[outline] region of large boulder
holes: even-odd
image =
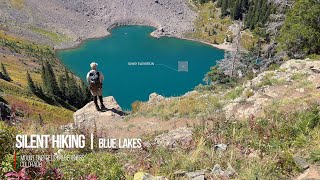
[[[207,172],[207,170],[200,170],[202,171],[190,172],[186,173],[186,177],[191,180],[205,180],[205,175]]]
[[[225,114],[228,119],[236,118],[241,119],[246,119],[253,115],[256,117],[264,116],[265,111],[267,106],[270,106],[274,102],[296,102],[296,104],[290,103],[291,109],[298,108],[303,109],[307,106],[302,102],[306,102],[317,99],[317,94],[319,93],[320,85],[320,61],[311,61],[307,59],[305,60],[290,60],[283,63],[278,70],[263,72],[253,79],[246,82],[242,87],[244,89],[239,98],[227,102],[224,108]]]
[[[164,147],[171,148],[175,148],[179,147],[186,148],[191,144],[193,139],[192,136],[192,128],[188,128],[184,127],[183,128],[179,128],[157,136],[154,140],[157,145]]]
[[[124,113],[121,108],[116,101],[113,96],[108,96],[110,97],[105,97],[103,98],[104,104],[105,105],[107,109],[99,111],[96,110],[94,102],[92,101],[74,113],[74,122],[76,126],[77,127],[81,129],[85,128],[86,129],[90,131],[94,128],[96,127],[98,130],[103,128],[104,125],[109,122],[115,120],[120,120],[124,117]]]

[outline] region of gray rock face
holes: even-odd
[[[154,140],[157,145],[170,148],[185,147],[186,147],[191,144],[192,140],[192,128],[181,128],[174,130],[170,131],[167,133],[162,134],[156,137]]]
[[[212,173],[216,175],[223,175],[224,173],[224,172],[219,164],[216,164],[213,168],[211,172]]]
[[[105,105],[107,109],[102,111],[97,111],[95,108],[94,102],[93,101],[89,103],[85,106],[74,113],[74,119],[75,125],[79,128],[85,128],[89,130],[92,130],[92,128],[97,127],[97,129],[101,129],[105,123],[108,123],[108,121],[115,120],[121,120],[122,118],[123,113],[121,108],[117,103],[114,97],[110,96],[109,97],[105,97],[103,98],[104,104]]]
[[[196,13],[190,9],[187,0],[138,0],[91,0],[93,1],[81,0],[74,1],[66,0],[42,0],[40,4],[38,0],[28,0],[21,2],[21,7],[16,7],[9,1],[0,2],[1,16],[0,23],[6,26],[14,33],[27,37],[31,37],[31,39],[51,45],[56,45],[56,48],[64,48],[74,46],[80,43],[82,39],[102,37],[109,34],[108,29],[122,25],[144,25],[153,26],[159,29],[153,33],[156,37],[165,36],[171,36],[180,37],[187,32],[192,31],[193,27],[193,22],[196,18]],[[60,35],[67,35],[71,40],[58,42],[58,44],[47,36],[43,36],[36,32],[37,29],[43,29],[53,33],[57,33]]]
[[[189,172],[185,174],[188,179],[193,180],[203,180],[205,179],[205,175],[207,172],[207,170],[200,170],[202,171],[190,172]]]
[[[309,168],[309,165],[304,158],[300,157],[296,156],[298,157],[294,157],[295,164],[296,163],[299,167],[300,169],[305,170]]]
[[[320,65],[320,61],[311,61],[307,59],[305,60],[291,60],[287,61],[280,66],[279,70],[271,71],[265,71],[253,79],[244,83],[243,87],[244,89],[241,96],[236,102],[236,99],[231,102],[228,102],[224,108],[227,118],[231,118],[235,117],[244,119],[248,118],[252,115],[256,116],[256,117],[264,115],[264,108],[269,105],[274,101],[276,101],[287,98],[289,93],[292,100],[292,98],[299,100],[305,98],[307,99],[314,94],[318,93],[316,88],[311,89],[306,86],[302,85],[299,81],[303,80],[310,84],[316,87],[320,86]],[[273,83],[270,84],[271,80]],[[300,107],[303,108],[302,104]]]
[[[236,175],[236,171],[230,166],[232,165],[227,165],[229,166],[225,169],[227,170],[223,170],[219,164],[216,164],[213,168],[211,172],[213,174],[217,176],[226,177],[226,178],[230,178]]]

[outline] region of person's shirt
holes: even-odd
[[[90,70],[87,74],[87,78],[86,78],[88,83],[90,83],[90,73],[95,73],[96,71],[97,70]],[[104,76],[102,72],[100,71],[98,71],[99,73],[99,78],[101,84],[104,80]]]

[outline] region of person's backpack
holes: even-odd
[[[92,71],[89,75],[90,85],[90,89],[95,90],[99,88],[100,88],[101,84],[100,79],[100,73],[97,71],[93,72]]]

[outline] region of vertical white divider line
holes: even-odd
[[[91,149],[93,149],[93,133],[91,133]]]

